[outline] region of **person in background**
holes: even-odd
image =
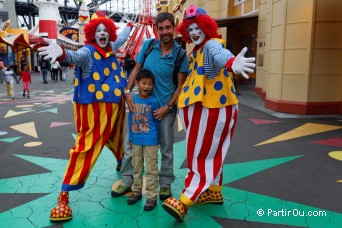
[[[74,116],[77,133],[75,144],[69,151],[69,160],[66,169],[60,193],[58,197],[57,204],[51,211],[50,216],[50,220],[56,222],[60,222],[72,219],[72,211],[69,205],[69,191],[77,190],[83,188],[89,175],[97,160],[105,144],[119,162],[123,155],[123,135],[125,119],[125,110],[124,93],[127,83],[125,76],[115,54],[119,48],[127,39],[131,31],[132,23],[128,22],[126,27],[117,35],[117,28],[112,19],[107,17],[104,11],[98,11],[93,14],[91,19],[85,26],[84,30],[86,41],[86,45],[76,51],[66,50],[51,40],[44,39],[49,45],[38,49],[40,55],[45,56],[44,59],[55,62],[57,58],[68,63],[78,65],[78,69],[74,83]]]
[[[128,78],[131,72],[135,65],[135,64],[134,60],[130,57],[129,53],[127,51],[125,59],[123,60],[124,62],[123,66],[125,71],[126,71],[126,77]]]
[[[38,75],[40,75],[41,71],[41,57],[38,56],[37,61],[37,65]]]
[[[1,73],[5,68],[4,64],[1,58],[0,59],[0,67]],[[4,77],[3,79],[2,74],[0,74],[0,79],[1,85],[4,81]]]
[[[70,64],[64,61],[62,61],[60,65],[61,65],[61,69],[62,73],[60,80],[63,81],[65,81],[69,70]]]
[[[27,67],[27,62],[25,57],[23,55],[20,62],[21,71],[23,71],[25,67],[26,65]]]
[[[28,66],[25,66],[24,69],[24,71],[21,71],[19,79],[19,82],[22,78],[23,92],[23,97],[25,97],[26,95],[25,91],[26,92],[27,92],[27,98],[30,98],[30,92],[31,76],[30,71],[28,71]]]
[[[131,205],[137,203],[142,197],[142,190],[143,180],[142,175],[144,163],[144,157],[146,162],[146,167],[145,171],[146,183],[147,200],[144,207],[144,211],[150,211],[156,206],[158,193],[158,156],[159,142],[158,138],[159,134],[159,121],[153,117],[153,112],[159,108],[159,104],[157,99],[150,95],[154,84],[154,75],[148,70],[141,70],[137,75],[135,82],[135,84],[138,88],[138,94],[134,94],[133,97],[134,103],[133,112],[129,112],[128,123],[129,121],[129,141],[132,152],[133,177],[134,181],[132,187],[133,194],[129,197],[127,202]]]
[[[54,82],[58,82],[59,69],[61,68],[60,63],[59,65],[59,61],[55,60],[57,61],[55,61],[51,63],[52,77],[54,81]]]
[[[14,86],[14,82],[15,80],[18,85],[19,83],[17,76],[14,71],[12,66],[10,65],[8,65],[6,71],[4,72],[5,76],[6,86],[7,92],[7,96],[8,98],[12,98],[13,101],[15,98]]]
[[[223,204],[222,189],[223,162],[228,151],[236,124],[238,112],[238,101],[231,71],[248,78],[247,73],[253,73],[255,66],[255,58],[245,58],[244,55],[248,48],[244,48],[236,57],[225,47],[225,41],[221,39],[218,33],[218,27],[214,19],[207,15],[204,9],[191,5],[186,10],[186,14],[178,29],[184,41],[188,43],[193,42],[195,46],[191,53],[193,60],[190,66],[187,79],[184,83],[177,102],[179,116],[186,135],[186,151],[188,172],[184,180],[185,186],[181,193],[180,199],[170,198],[166,199],[162,206],[171,215],[180,222],[182,222],[190,207],[196,204]]]
[[[49,65],[48,60],[44,60],[46,59],[41,58],[40,63],[40,67],[42,72],[43,82],[43,83],[48,84],[47,78],[49,70]]]

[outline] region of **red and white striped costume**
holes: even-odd
[[[203,107],[200,103],[196,103],[189,106],[179,109],[179,114],[183,127],[186,132],[186,142],[187,158],[188,172],[185,181],[185,188],[183,192],[181,200],[183,203],[187,203],[188,199],[193,202],[197,200],[198,196],[212,185],[217,186],[222,186],[222,167],[224,159],[228,151],[236,123],[238,111],[238,106],[236,105],[219,108],[209,108]]]
[[[222,167],[224,159],[228,151],[233,134],[238,114],[238,101],[236,95],[231,72],[230,74],[224,64],[235,58],[228,50],[223,48],[224,44],[223,40],[214,38],[206,41],[205,44],[193,51],[193,62],[190,64],[189,73],[178,99],[179,116],[186,132],[186,145],[188,168],[188,172],[185,181],[185,188],[181,197],[181,201],[190,207],[197,200],[200,195],[210,187],[210,190],[221,191],[222,181]],[[212,50],[223,49],[225,50],[219,53],[220,57],[213,55]],[[220,59],[222,63],[212,62],[216,59]],[[212,60],[210,63],[206,60]]]

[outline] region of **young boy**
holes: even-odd
[[[159,121],[153,117],[153,112],[159,108],[158,100],[150,95],[154,84],[154,77],[151,71],[142,69],[137,75],[135,82],[135,84],[138,88],[138,94],[134,94],[133,97],[134,102],[133,111],[129,113],[129,141],[132,152],[133,177],[134,181],[132,187],[133,194],[128,198],[128,204],[133,205],[142,198],[142,186],[143,182],[142,175],[144,160],[144,156],[146,160],[146,170],[145,174],[146,178],[146,184],[147,200],[143,210],[150,211],[156,206],[158,191],[158,153],[159,143],[158,139],[159,131]]]
[[[19,82],[22,78],[23,90],[23,97],[25,97],[26,96],[25,91],[27,91],[27,98],[30,98],[30,91],[31,77],[30,72],[28,70],[28,66],[25,66],[24,69],[24,71],[21,71],[19,79]]]
[[[12,99],[13,100],[15,99],[14,86],[14,79],[19,85],[19,80],[18,82],[17,77],[11,65],[8,65],[6,71],[4,72],[6,84],[7,92],[7,97]]]

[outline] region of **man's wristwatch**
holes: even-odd
[[[130,95],[131,91],[132,90],[127,89],[127,91],[126,89],[124,93],[127,94],[129,93]]]
[[[171,106],[168,102],[167,105],[169,109],[169,111],[172,111],[173,110],[173,106]]]

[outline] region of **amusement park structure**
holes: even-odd
[[[62,45],[66,48],[75,50],[84,44],[84,35],[83,30],[85,25],[96,10],[102,10],[106,12],[108,17],[112,18],[116,22],[119,27],[124,27],[129,20],[135,25],[128,40],[119,50],[117,54],[120,59],[128,55],[135,58],[144,39],[153,38],[158,38],[157,30],[154,24],[154,18],[158,11],[157,7],[163,3],[168,4],[169,1],[147,0],[132,0],[128,1],[122,0],[75,0],[71,1],[63,0],[15,0],[6,3],[11,3],[3,8],[7,13],[7,18],[11,15],[10,19],[8,29],[1,31],[0,41],[0,55],[7,64],[14,64],[19,59],[26,57],[31,69],[36,68],[37,56],[35,53],[36,48],[44,44],[42,37],[47,37]],[[71,36],[63,34],[65,30],[72,31]],[[77,31],[78,39],[74,39],[74,32]],[[2,23],[8,19],[3,18]],[[74,1],[75,5],[70,4]],[[22,30],[20,27],[26,27]]]
[[[130,37],[126,43],[124,49],[125,53],[131,56],[131,57],[135,57],[137,54],[142,43],[144,39],[153,38],[157,38],[158,36],[156,27],[154,23],[154,18],[156,10],[155,11],[156,2],[153,0],[147,0],[145,1],[141,1],[141,5],[139,15],[139,19],[137,24],[134,28],[132,32]]]
[[[126,1],[111,1],[107,0],[97,1],[93,1],[87,5],[85,1],[80,1],[76,6],[78,9],[78,19],[72,19],[78,23],[73,22],[69,24],[78,24],[79,34],[79,44],[84,45],[84,36],[83,31],[84,25],[87,21],[82,14],[85,11],[91,14],[100,9],[106,11],[108,16],[112,18],[117,22],[119,26],[131,20],[135,25],[129,38],[120,51],[121,51],[120,56],[130,55],[132,57],[136,56],[144,39],[158,37],[157,31],[153,21],[157,11],[156,6],[159,1],[155,0],[148,0],[130,1],[130,4]],[[55,35],[56,31],[52,32],[50,30],[57,25],[42,26],[42,22],[48,21],[48,23],[55,20],[54,24],[61,25],[58,20],[66,21],[60,10],[61,18],[53,11],[57,11],[62,8],[59,2],[55,0],[50,1],[44,0],[36,0],[33,4],[38,8],[39,14],[39,31],[40,35],[48,30],[49,31],[49,38],[61,40],[61,35]],[[74,45],[76,44],[65,39],[69,44]],[[104,4],[111,4],[110,8],[106,6]],[[113,7],[114,3],[116,3],[116,8]],[[55,16],[55,19],[51,18]],[[32,32],[30,34],[32,38]],[[50,34],[54,34],[52,37]]]

